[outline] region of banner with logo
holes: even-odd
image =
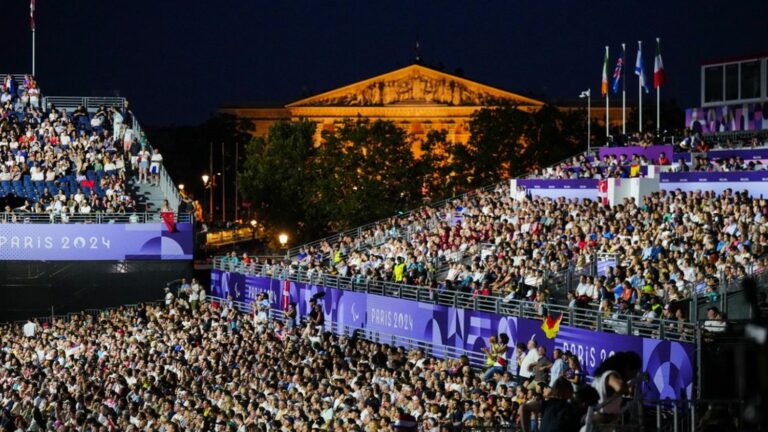
[[[642,357],[644,370],[650,377],[649,397],[656,399],[660,397],[679,398],[683,393],[690,399],[693,385],[694,344],[659,340],[601,332],[561,325],[554,338],[548,338],[541,326],[543,321],[382,296],[290,281],[290,301],[297,304],[300,318],[309,313],[309,303],[313,298],[322,306],[327,320],[352,329],[366,329],[425,342],[479,353],[481,347],[488,347],[488,337],[506,332],[509,337],[508,358],[513,359],[515,345],[519,342],[526,343],[532,338],[545,347],[549,356],[556,347],[574,353],[588,374],[592,374],[604,359],[620,351],[634,351]],[[264,277],[212,270],[212,296],[231,297],[236,301],[253,302],[262,291],[268,293],[273,309],[280,309],[283,281]],[[434,355],[440,356],[440,351],[432,351]]]
[[[174,232],[170,232],[165,223],[76,224],[33,224],[16,223],[12,224],[0,224],[0,260],[19,261],[76,261],[121,260],[191,260],[195,243],[192,223],[176,223]]]

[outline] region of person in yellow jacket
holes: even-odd
[[[393,277],[394,281],[399,283],[403,281],[406,265],[404,261],[403,257],[397,257],[397,262],[394,267]]]

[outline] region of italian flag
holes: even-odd
[[[660,40],[661,39],[657,38],[657,43],[655,55],[654,68],[654,88],[658,89],[664,84],[666,79],[665,74],[660,48]]]
[[[605,48],[604,66],[603,64],[602,81],[601,90],[602,96],[606,96],[608,92],[608,72],[609,52],[609,48],[607,45]]]

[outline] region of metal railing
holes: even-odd
[[[54,105],[59,109],[74,109],[81,105],[89,110],[95,110],[102,106],[110,107],[114,106],[123,107],[126,99],[123,97],[111,96],[103,97],[67,96],[47,96],[43,98],[43,106]]]
[[[123,213],[100,213],[78,214],[31,213],[22,212],[6,213],[4,212],[0,214],[0,224],[49,224],[53,223],[62,224],[102,224],[125,223],[157,223],[164,222],[159,212]],[[186,223],[192,222],[193,215],[186,213],[175,213],[175,222]]]
[[[231,229],[210,232],[206,233],[206,245],[215,247],[228,245],[243,241],[254,240],[254,229],[250,227],[240,227]]]
[[[610,315],[593,308],[573,308],[566,306],[513,299],[497,296],[484,296],[456,290],[441,289],[361,278],[353,278],[314,273],[278,265],[233,263],[221,257],[215,257],[213,268],[220,270],[312,284],[326,287],[393,297],[454,307],[488,312],[531,319],[542,319],[547,315],[557,316],[562,314],[562,324],[591,330],[661,339],[695,343],[698,327],[695,322],[656,319],[649,322],[644,320],[639,316],[617,313]]]

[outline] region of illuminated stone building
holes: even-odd
[[[254,124],[254,135],[265,135],[272,124],[280,120],[291,120],[306,119],[318,123],[316,140],[319,144],[323,130],[331,131],[345,119],[354,118],[359,116],[373,120],[381,119],[391,121],[418,138],[425,136],[430,130],[446,130],[449,144],[465,144],[470,137],[469,126],[471,115],[481,108],[506,103],[518,106],[521,110],[534,111],[543,105],[541,101],[479,83],[417,64],[413,64],[396,70],[275,108],[232,106],[221,107],[219,111],[251,119]],[[604,110],[593,106],[592,117],[599,120],[604,115]]]

